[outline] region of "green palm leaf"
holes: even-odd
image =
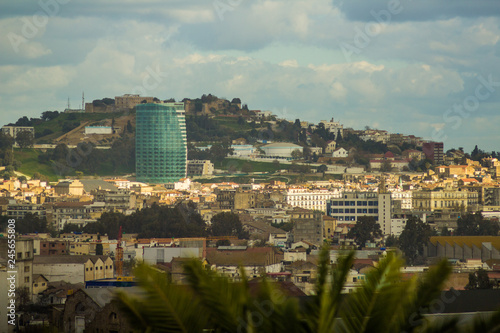
[[[208,327],[208,319],[205,313],[201,311],[199,302],[187,288],[171,284],[166,277],[165,274],[145,265],[141,265],[136,269],[135,274],[139,284],[142,288],[143,294],[135,298],[127,295],[123,292],[118,292],[116,297],[121,307],[130,317],[132,325],[146,332],[198,332]]]

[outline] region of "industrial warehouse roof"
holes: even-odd
[[[104,262],[111,257],[107,256],[85,255],[35,255],[33,259],[33,264],[83,264],[90,260],[94,263],[99,259],[100,259]]]
[[[119,189],[115,186],[106,181],[102,180],[88,179],[82,179],[79,181],[83,184],[85,192],[89,193],[94,190],[98,190],[98,189],[114,191],[118,190]]]
[[[299,148],[303,148],[303,147],[292,143],[282,142],[277,142],[275,143],[271,143],[264,146],[262,147],[269,148],[279,148],[290,147]]]

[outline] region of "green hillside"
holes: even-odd
[[[52,141],[70,130],[79,126],[82,122],[91,121],[90,124],[101,121],[122,116],[125,112],[117,112],[112,114],[108,113],[60,113],[56,118],[46,121],[36,122],[33,124],[37,138],[35,139],[35,143],[52,143]]]

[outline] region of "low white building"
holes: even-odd
[[[285,199],[286,203],[293,207],[298,207],[307,209],[312,210],[318,210],[326,212],[326,207],[327,201],[333,198],[340,198],[342,194],[340,190],[334,189],[333,191],[325,190],[310,190],[303,188],[289,188],[285,195]]]
[[[393,202],[397,202],[399,201],[401,205],[401,209],[405,210],[409,210],[413,209],[413,201],[412,203],[413,197],[413,192],[411,191],[393,191],[395,192],[391,192],[391,198]]]
[[[343,148],[339,148],[332,151],[332,157],[337,158],[347,158],[349,154],[347,150]]]
[[[255,154],[256,148],[252,145],[232,145],[231,148],[233,151],[232,156],[241,157],[248,157]]]
[[[106,135],[113,134],[113,130],[112,127],[108,126],[85,126],[84,134],[87,135],[91,134],[95,134]]]
[[[300,153],[303,153],[303,147],[292,143],[282,142],[275,142],[277,143],[272,143],[262,146],[261,148],[264,152],[266,156],[281,157],[285,157],[289,158],[292,157],[292,152],[296,150],[300,151]]]

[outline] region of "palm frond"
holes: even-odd
[[[146,265],[140,265],[135,271],[135,275],[143,291],[142,295],[135,297],[127,295],[122,292],[118,293],[116,297],[122,309],[131,316],[131,322],[135,327],[144,330],[146,326],[151,332],[161,332],[165,331],[174,332],[187,332],[200,331],[208,327],[208,319],[205,313],[200,311],[201,307],[198,301],[194,299],[192,293],[186,288],[170,284],[164,274]]]
[[[214,326],[225,331],[236,332],[241,325],[247,321],[250,298],[248,284],[245,277],[242,283],[234,283],[227,278],[205,268],[196,260],[192,260],[184,266],[187,277],[188,283],[194,292],[195,296],[199,299],[204,309],[208,314]]]
[[[500,310],[498,310],[491,314],[477,314],[470,324],[464,325],[463,330],[465,332],[470,332],[493,333],[500,333]]]
[[[401,280],[400,268],[402,263],[401,259],[393,255],[389,255],[384,259],[380,261],[379,266],[366,274],[365,279],[365,283],[347,298],[346,302],[342,305],[341,314],[342,321],[337,329],[348,332],[389,332],[393,330],[387,328],[387,318],[380,318],[380,312],[393,304],[391,312],[394,310],[405,290],[411,287],[409,283],[402,285],[400,284]]]

